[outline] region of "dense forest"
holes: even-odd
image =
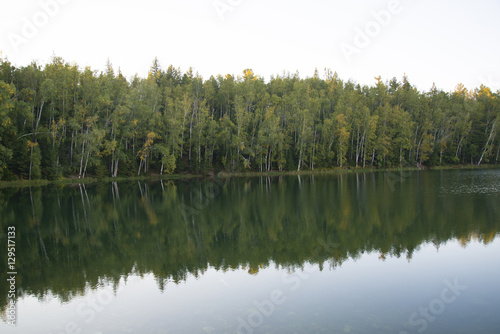
[[[24,67],[15,67],[6,58],[0,59],[0,180],[55,178],[67,176],[86,176],[107,177],[188,172],[195,173],[217,170],[237,171],[308,170],[341,167],[389,167],[425,165],[498,163],[500,148],[500,112],[499,93],[482,86],[472,92],[459,83],[454,92],[445,92],[433,86],[428,92],[421,92],[412,85],[405,75],[400,82],[395,78],[385,82],[378,76],[373,87],[342,80],[330,70],[302,79],[297,73],[274,76],[267,82],[247,68],[240,77],[218,75],[205,80],[191,69],[184,73],[170,65],[165,71],[155,58],[147,78],[134,77],[128,80],[107,61],[105,71],[99,73],[89,68],[82,69],[55,56],[44,66],[34,62]]]

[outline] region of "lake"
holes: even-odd
[[[1,266],[0,304],[1,310],[0,333],[74,333],[87,334],[134,333],[444,333],[500,333],[500,170],[454,170],[449,171],[387,172],[272,177],[105,183],[87,185],[51,186],[0,190]],[[9,292],[8,229],[15,226],[15,251],[16,327],[8,325]]]

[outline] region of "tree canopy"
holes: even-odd
[[[317,70],[312,77],[300,78],[297,73],[274,76],[267,82],[250,69],[245,69],[240,76],[216,75],[205,80],[191,69],[184,73],[172,66],[164,70],[155,58],[146,79],[135,76],[128,80],[108,62],[100,74],[88,67],[82,69],[55,56],[44,66],[35,62],[23,67],[15,67],[6,58],[0,59],[0,179],[53,179],[68,175],[106,177],[187,172],[196,173],[212,170],[247,171],[293,170],[342,167],[388,167],[424,165],[497,163],[500,150],[500,113],[499,94],[484,86],[469,91],[460,83],[453,92],[445,92],[433,86],[427,93],[417,90],[405,75],[400,82],[395,78],[384,82],[380,77],[375,78],[374,86],[362,86],[351,81],[342,81],[336,73],[326,69],[322,79]]]

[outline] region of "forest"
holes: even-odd
[[[0,58],[0,180],[41,179],[53,180],[65,177],[108,177],[179,173],[205,173],[211,171],[292,171],[340,168],[405,167],[468,164],[497,164],[500,151],[500,113],[499,94],[484,86],[469,91],[460,83],[453,92],[446,92],[433,86],[429,91],[420,91],[410,83],[405,74],[400,82],[395,78],[385,81],[376,76],[373,87],[341,80],[333,71],[326,68],[322,76],[316,69],[312,77],[301,78],[298,73],[272,76],[268,82],[248,68],[238,77],[229,74],[213,76],[205,80],[191,68],[185,73],[171,65],[164,71],[155,57],[146,79],[135,76],[128,79],[108,61],[100,74],[88,67],[81,69],[78,65],[54,56],[45,66],[35,62],[23,67],[15,67],[5,58]]]

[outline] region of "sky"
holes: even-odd
[[[286,0],[118,0],[13,0],[2,3],[0,14],[0,53],[16,66],[26,66],[35,60],[41,64],[49,63],[53,54],[81,67],[89,66],[94,70],[103,71],[108,58],[114,67],[130,79],[135,73],[144,78],[156,56],[164,70],[171,64],[185,72],[191,67],[205,79],[220,74],[241,75],[244,69],[249,68],[267,81],[273,76],[298,72],[301,78],[313,76],[316,68],[322,78],[326,68],[338,73],[340,78],[365,85],[374,85],[376,75],[386,81],[396,77],[399,81],[406,74],[410,82],[421,91],[429,91],[433,84],[446,91],[453,91],[459,82],[471,90],[483,84],[495,90],[500,89],[500,19],[500,0],[462,0],[312,0],[308,1]]]

